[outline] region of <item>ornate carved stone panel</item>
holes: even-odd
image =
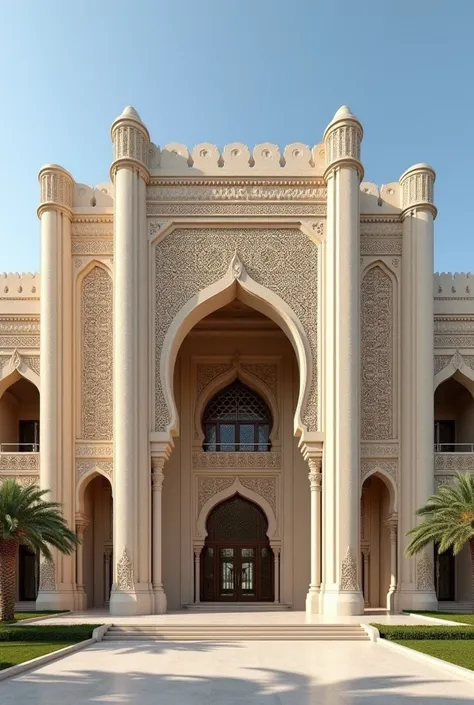
[[[393,360],[394,350],[393,319],[394,297],[392,279],[380,266],[376,265],[367,271],[363,278],[361,290],[361,435],[363,440],[385,440],[393,437],[393,397],[394,379]]]
[[[433,561],[425,550],[416,560],[416,589],[422,591],[434,591],[434,574]]]
[[[342,561],[341,566],[340,589],[342,591],[358,591],[359,587],[357,579],[357,567],[355,559],[351,551],[350,547],[348,547],[345,556]]]
[[[200,363],[197,365],[196,376],[197,395],[198,397],[207,386],[209,384],[215,379],[227,371],[232,368],[232,361],[221,363]]]
[[[281,453],[276,451],[264,452],[217,452],[195,451],[192,455],[192,468],[222,469],[232,469],[236,468],[249,469],[281,469]]]
[[[398,471],[398,459],[361,459],[361,482],[364,482],[365,479],[379,470],[382,470],[392,477],[397,481]]]
[[[310,431],[317,430],[317,324],[318,248],[304,233],[297,229],[196,229],[177,229],[155,246],[155,334],[156,368],[155,409],[155,430],[164,431],[169,421],[169,415],[161,387],[159,370],[163,340],[174,317],[180,309],[192,296],[224,276],[236,250],[250,276],[257,282],[278,294],[292,309],[304,327],[312,352],[314,373],[306,407],[303,411],[303,420]]]
[[[111,277],[102,267],[95,266],[83,279],[81,289],[81,333],[82,361],[81,379],[82,383],[82,438],[90,440],[111,440],[113,431],[113,375],[112,327],[113,321],[113,289]]]

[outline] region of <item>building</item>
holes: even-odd
[[[435,557],[431,549],[410,560],[403,555],[416,510],[440,483],[450,482],[454,471],[474,468],[474,288],[470,275],[433,274],[434,170],[423,163],[410,168],[395,182],[379,187],[363,180],[362,126],[347,107],[340,108],[314,149],[295,142],[281,151],[272,144],[226,146],[221,152],[211,144],[199,144],[191,153],[180,143],[157,148],[136,111],[128,106],[112,126],[113,157],[110,182],[94,188],[76,182],[61,166],[49,165],[40,170],[41,275],[3,275],[0,305],[0,473],[26,483],[39,482],[62,505],[68,522],[84,539],[76,555],[41,564],[37,608],[80,608],[109,604],[112,614],[158,613],[202,602],[266,602],[333,615],[361,614],[365,605],[395,610],[436,608],[439,600],[463,602],[473,598],[468,555]],[[35,599],[36,559],[22,550],[19,559],[19,599]]]

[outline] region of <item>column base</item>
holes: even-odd
[[[321,595],[320,588],[310,586],[306,598],[306,613],[308,616],[311,615],[320,614],[321,610]]]
[[[341,591],[336,588],[323,591],[321,600],[322,604],[322,614],[329,616],[355,616],[364,614],[364,599],[361,591]]]
[[[65,611],[69,611],[74,612],[77,608],[77,593],[74,591],[59,591],[39,591],[37,596],[35,609],[38,611],[48,611],[52,610]]]
[[[395,603],[396,589],[391,589],[387,594],[387,600],[386,604],[387,608],[390,614],[395,613],[396,609]]]
[[[162,586],[157,587],[153,587],[154,605],[154,614],[163,614],[167,612],[167,599],[166,594]]]
[[[152,614],[152,596],[149,590],[120,591],[112,589],[110,594],[109,611],[112,616],[124,616],[145,615]]]
[[[396,592],[395,607],[398,612],[407,611],[438,611],[439,607],[437,598],[434,591],[424,592],[413,590],[401,590]]]
[[[84,586],[77,586],[76,596],[76,600],[75,602],[77,611],[85,611],[87,608],[87,596],[84,590]]]

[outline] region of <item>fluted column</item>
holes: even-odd
[[[146,342],[140,334],[142,321],[147,312],[140,309],[142,279],[146,279],[147,271],[141,271],[139,263],[143,260],[140,254],[144,236],[143,223],[146,210],[146,184],[149,178],[147,163],[149,133],[135,110],[129,106],[112,125],[112,139],[114,147],[114,160],[110,170],[115,189],[114,234],[114,429],[114,581],[110,601],[110,613],[116,615],[129,615],[152,612],[151,584],[149,571],[150,559],[150,538],[148,530],[143,530],[142,518],[149,516],[150,490],[148,478],[143,494],[143,477],[149,478],[149,454],[147,438],[143,431],[146,420],[142,412],[147,403],[143,396],[142,375],[144,363],[141,351]]]
[[[326,161],[325,180],[327,184],[327,228],[325,244],[325,330],[323,338],[325,346],[325,385],[324,514],[324,559],[323,612],[330,615],[354,615],[363,613],[363,599],[359,584],[360,550],[359,546],[360,488],[360,395],[359,382],[360,360],[360,253],[359,233],[360,229],[360,182],[364,171],[359,157],[363,132],[361,124],[345,105],[336,114],[324,134]]]
[[[202,549],[202,545],[197,545],[199,546],[194,546],[194,579],[195,583],[194,596],[194,602],[199,605],[200,602],[200,587],[201,583],[200,566],[200,560]]]
[[[154,596],[154,612],[157,614],[162,614],[166,612],[167,606],[167,600],[163,585],[162,574],[162,490],[164,478],[163,470],[164,462],[163,458],[152,457],[152,524],[153,536],[152,547],[153,545],[152,560],[153,592]]]
[[[386,521],[385,524],[389,530],[390,544],[390,582],[389,591],[387,595],[387,607],[390,612],[394,612],[395,606],[394,598],[397,588],[397,539],[398,519],[395,514],[389,517]]]
[[[308,477],[310,484],[310,553],[310,583],[306,601],[306,609],[309,614],[318,614],[320,609],[321,571],[321,493],[322,487],[321,458],[315,459],[310,458],[308,462],[310,470]]]
[[[61,501],[59,479],[61,452],[61,374],[62,364],[61,349],[62,335],[61,306],[63,290],[63,249],[69,245],[73,198],[73,177],[61,167],[56,165],[47,165],[39,171],[41,198],[38,214],[41,225],[40,345],[41,370],[40,391],[40,487],[49,491],[48,498],[53,501]],[[67,585],[62,585],[64,577],[59,565],[63,560],[53,548],[53,561],[40,560],[40,583],[36,609],[74,609],[74,600],[71,575]]]
[[[397,609],[429,610],[438,608],[434,585],[433,546],[428,547],[414,558],[407,559],[404,552],[407,542],[406,533],[418,520],[415,516],[416,509],[423,505],[434,490],[433,417],[433,360],[434,344],[433,317],[434,218],[436,214],[433,196],[435,174],[432,168],[425,164],[418,164],[405,172],[400,179],[403,223],[402,298],[402,327],[401,452],[400,551],[399,555],[400,577]]]
[[[274,560],[274,601],[276,604],[280,603],[280,562],[281,546],[273,546]]]

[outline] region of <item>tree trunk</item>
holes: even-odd
[[[16,591],[16,559],[18,547],[18,540],[13,538],[6,539],[0,538],[0,621],[10,621],[14,620],[14,615]]]
[[[474,611],[474,538],[471,538],[469,542],[470,553],[471,557],[471,573],[472,593],[472,597],[473,613]]]

